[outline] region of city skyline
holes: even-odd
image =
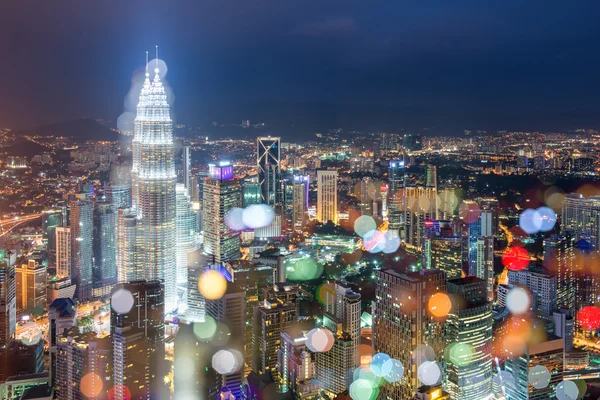
[[[566,132],[465,127],[444,136],[438,129],[403,129],[381,112],[375,117],[364,107],[349,116],[366,128],[348,127],[340,116],[335,127],[306,128],[318,119],[327,120],[328,111],[297,110],[298,126],[282,114],[277,122],[242,113],[235,104],[248,98],[267,115],[281,111],[267,107],[259,99],[277,92],[296,102],[300,93],[336,106],[365,100],[373,110],[385,102],[391,111],[407,98],[395,94],[412,66],[411,84],[427,81],[418,97],[408,89],[410,107],[426,107],[430,116],[465,109],[464,99],[482,104],[454,116],[453,122],[475,113],[489,123],[495,118],[481,111],[494,104],[505,126],[514,123],[509,114],[517,109],[523,125],[535,121],[522,104],[533,104],[549,116],[560,103],[577,109],[586,96],[575,99],[568,90],[541,98],[549,88],[593,91],[593,80],[579,64],[577,79],[548,81],[552,73],[569,71],[560,61],[536,70],[536,79],[523,83],[529,68],[535,67],[533,47],[545,42],[544,55],[553,54],[549,43],[581,39],[573,54],[587,47],[596,30],[582,10],[546,4],[549,11],[534,21],[532,4],[519,6],[511,0],[492,11],[464,4],[429,8],[418,5],[383,5],[300,3],[194,4],[179,0],[175,4],[143,5],[135,15],[146,18],[161,48],[172,46],[164,57],[157,44],[146,54],[142,69],[135,69],[116,122],[102,118],[55,124],[41,132],[13,130],[2,125],[2,112],[13,112],[0,102],[0,398],[10,400],[296,400],[573,400],[600,398],[600,129],[578,129]],[[118,8],[92,5],[97,15],[75,39],[70,28],[58,25],[47,42],[67,47],[83,42],[108,18],[115,30],[105,30],[97,49],[131,28],[118,25],[138,0]],[[226,56],[240,73],[217,93],[197,90],[199,50],[224,53],[239,50]],[[102,115],[104,96],[122,100],[107,76],[126,77],[126,63],[105,63],[106,75],[85,71],[106,84],[102,90],[82,89],[86,100],[70,112],[88,108]],[[200,120],[212,110],[197,110],[203,95],[228,105],[227,117],[201,126],[178,124],[176,112]],[[55,77],[65,88],[45,108],[27,110],[35,119],[58,114],[78,77],[75,72]],[[516,60],[499,57],[505,45],[513,55],[526,48],[525,70],[514,70]],[[295,66],[282,70],[277,59],[258,72],[266,50]],[[84,23],[79,5],[65,13],[59,0],[55,10]],[[46,95],[35,79],[23,83],[37,99]],[[233,70],[227,66],[215,71],[212,89]],[[395,70],[391,65],[409,54],[420,56]],[[22,40],[33,40],[48,25],[46,20]],[[197,41],[198,48],[189,43],[201,33],[223,33]],[[493,58],[497,69],[472,72]],[[31,23],[49,6],[45,4],[29,13]],[[522,97],[507,104],[505,96],[514,88]],[[478,96],[503,86],[493,101]],[[123,46],[138,47],[135,37],[123,36]],[[76,50],[85,69],[89,48]],[[391,39],[381,48],[373,43],[382,35]],[[455,95],[451,107],[443,95],[447,89]],[[496,25],[507,12],[513,17],[509,23]],[[500,83],[498,70],[514,81]],[[348,80],[336,93],[321,94]],[[427,54],[439,57],[432,70]],[[191,10],[210,10],[213,19]],[[451,60],[464,67],[457,75]],[[120,49],[111,45],[107,60]],[[219,25],[220,18],[239,25]],[[287,86],[277,81],[293,75]],[[173,46],[172,38],[188,33]],[[60,65],[72,68],[68,57]],[[392,122],[393,130],[378,128]],[[183,48],[191,53],[182,61]]]

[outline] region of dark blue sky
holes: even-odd
[[[219,120],[261,119],[284,126],[289,123],[368,128],[449,128],[564,129],[582,127],[600,127],[600,23],[600,2],[583,0],[569,1],[508,0],[495,2],[459,1],[249,0],[123,0],[42,0],[2,1],[0,5],[0,124],[19,127],[84,116],[114,119],[121,113],[133,70],[143,65],[144,51],[158,44],[169,67],[168,80],[175,93],[174,113],[178,122],[192,123]]]

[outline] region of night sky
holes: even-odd
[[[153,1],[123,0],[4,0],[0,5],[0,126],[23,127],[81,117],[98,117],[114,120],[121,114],[133,71],[143,66],[145,52],[159,45],[161,56],[169,66],[167,78],[176,96],[173,110],[177,123],[237,122],[242,119],[263,120],[283,127],[287,124],[370,129],[414,129],[430,127],[441,129],[569,129],[581,127],[600,127],[600,4],[596,1],[453,1],[253,0],[175,0]]]

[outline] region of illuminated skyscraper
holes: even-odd
[[[281,157],[280,148],[280,137],[257,137],[257,158],[258,176],[262,191],[262,202],[273,207],[281,204],[282,200],[281,175],[281,170],[280,161]]]
[[[493,287],[494,289],[494,236],[482,236],[477,239],[476,246],[477,257],[476,264],[476,276],[486,282],[487,298],[490,302],[494,300]]]
[[[131,176],[126,171],[127,166],[123,165],[116,165],[111,169],[110,176],[110,181],[104,183],[104,190],[107,202],[114,205],[118,208],[128,208],[132,206],[132,195]]]
[[[454,236],[445,237],[433,235],[432,237],[425,240],[425,261],[424,266],[428,269],[439,269],[446,273],[447,280],[460,278],[462,275],[462,238]]]
[[[358,365],[358,350],[360,342],[360,325],[361,295],[351,290],[350,286],[343,282],[335,282],[335,298],[326,304],[326,311],[323,316],[323,328],[330,330],[335,338],[334,346],[330,351],[316,354],[315,361],[317,377],[321,384],[321,388],[332,395],[336,395],[346,390],[353,381],[347,372],[355,369]]]
[[[193,210],[190,198],[184,185],[178,184],[176,189],[177,199],[176,221],[177,231],[177,278],[178,294],[180,307],[183,306],[183,312],[187,306],[188,263],[188,253],[197,249],[199,244],[198,235],[196,231],[196,212]]]
[[[56,273],[59,278],[71,277],[71,263],[72,259],[71,252],[71,228],[67,227],[56,227],[55,231],[56,241]]]
[[[403,160],[391,160],[388,165],[388,178],[389,182],[388,187],[388,223],[389,229],[395,230],[399,230],[401,226],[402,216],[402,189],[404,186],[405,173]]]
[[[96,202],[94,209],[94,215],[93,258],[93,291],[94,297],[98,297],[109,294],[111,288],[117,281],[117,232],[118,210],[116,205],[104,202]]]
[[[446,323],[446,338],[449,348],[446,359],[447,389],[452,400],[479,400],[485,398],[491,393],[492,373],[492,316],[491,303],[487,299],[486,281],[475,277],[468,277],[447,281],[447,291],[461,301],[454,301]],[[464,348],[469,348],[467,352],[459,351]]]
[[[564,340],[561,338],[550,338],[540,343],[527,345],[523,353],[506,359],[505,364],[506,371],[512,374],[512,379],[506,380],[506,394],[508,399],[522,400],[535,399],[550,399],[555,397],[556,387],[563,379],[564,361]],[[533,368],[540,364],[549,371],[550,381],[548,385],[542,388],[536,389],[529,382],[529,374]]]
[[[165,313],[173,312],[177,306],[176,277],[176,175],[174,159],[173,127],[166,93],[160,78],[157,60],[153,82],[146,67],[146,77],[139,98],[134,126],[132,179],[132,202],[137,214],[137,241],[138,245],[136,262],[143,266],[146,280],[159,280],[164,283]]]
[[[444,322],[437,320],[429,313],[427,303],[434,293],[446,290],[446,279],[444,271],[434,270],[424,270],[420,272],[402,273],[392,270],[381,270],[377,272],[373,310],[373,344],[375,352],[382,352],[401,361],[404,367],[404,378],[398,382],[380,387],[380,397],[392,399],[409,399],[422,384],[417,377],[417,369],[411,353],[419,346],[424,344],[432,347],[440,362],[445,345],[444,330]],[[415,363],[419,366],[423,359],[417,359]]]
[[[437,189],[437,167],[434,165],[429,164],[427,165],[426,176],[426,186],[432,188]]]
[[[240,233],[228,227],[224,220],[230,208],[241,207],[241,192],[240,181],[233,178],[233,167],[227,163],[221,163],[224,165],[210,165],[210,176],[204,180],[203,191],[203,240],[204,252],[213,258],[216,263],[240,258]]]
[[[337,171],[323,170],[319,170],[317,173],[317,220],[323,223],[330,221],[337,225],[337,183],[338,175]]]
[[[401,238],[408,244],[421,249],[423,237],[425,232],[425,220],[438,220],[438,197],[436,188],[424,187],[404,187],[402,195],[402,209]]]
[[[183,183],[188,195],[190,197],[192,193],[191,186],[192,182],[191,177],[191,148],[188,144],[183,147],[183,162],[182,166],[183,170]]]
[[[30,312],[34,311],[38,313],[46,308],[46,293],[47,271],[46,266],[33,260],[28,260],[27,264],[23,264],[16,268],[16,288],[17,310],[26,310]]]
[[[303,226],[308,208],[309,180],[310,176],[294,176],[293,189],[293,197],[292,218],[293,228],[301,230]]]
[[[600,250],[600,196],[591,196],[587,198],[580,194],[575,193],[573,194],[568,194],[564,199],[562,207],[561,221],[562,234],[569,234],[574,237],[575,242],[584,239],[596,250]]]
[[[10,347],[15,337],[16,329],[16,275],[13,263],[16,258],[10,254],[6,254],[3,250],[0,250],[0,382],[4,382],[10,374]]]
[[[261,204],[262,200],[262,189],[260,183],[248,182],[243,182],[242,185],[243,197],[242,195],[243,207],[246,207],[253,204]]]
[[[113,347],[115,399],[123,400],[127,398],[141,398],[146,399],[161,398],[164,390],[162,377],[165,372],[165,361],[164,296],[163,285],[158,281],[136,281],[128,283],[116,285],[114,290],[124,289],[130,292],[134,299],[134,305],[128,313],[117,313],[111,308],[111,333],[113,340]],[[123,389],[120,385],[128,387],[131,392],[131,397],[124,397]]]
[[[117,245],[117,258],[116,262],[118,283],[123,283],[136,280],[140,280],[144,277],[143,266],[136,261],[137,231],[137,220],[133,209],[119,209],[118,214]]]
[[[93,247],[93,210],[92,203],[86,194],[78,194],[69,201],[70,215],[71,240],[72,270],[72,279],[77,286],[76,291],[76,297],[81,301],[88,301],[92,296],[92,289]]]
[[[575,278],[574,273],[575,263],[574,238],[570,236],[560,237],[556,235],[552,235],[551,237],[544,240],[544,266],[551,272],[556,274],[557,279],[556,286],[556,309],[563,309],[575,310]]]

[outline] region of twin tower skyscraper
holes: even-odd
[[[133,159],[131,174],[132,184],[132,208],[124,211],[119,225],[126,225],[126,238],[119,234],[120,262],[119,281],[129,281],[138,279],[159,280],[164,284],[165,312],[169,313],[175,311],[178,303],[176,275],[177,264],[176,253],[177,240],[176,235],[176,186],[177,176],[175,164],[175,149],[172,122],[166,92],[160,77],[157,55],[153,78],[151,80],[146,56],[146,69],[144,83],[140,93],[134,125],[134,137],[132,145]]]

